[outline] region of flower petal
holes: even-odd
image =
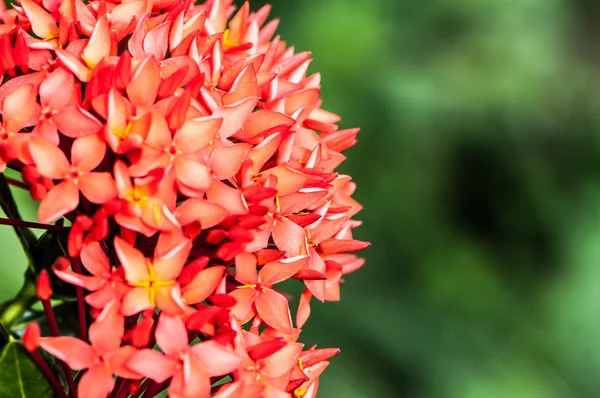
[[[114,381],[113,376],[109,371],[107,367],[104,363],[100,363],[93,366],[83,374],[79,383],[78,390],[78,395],[82,397],[99,398],[103,398],[108,397],[114,386]]]
[[[228,186],[221,182],[215,181],[207,192],[207,199],[212,202],[218,203],[226,209],[230,214],[239,215],[248,213],[248,206],[240,190]]]
[[[243,139],[251,138],[260,135],[269,135],[278,132],[283,132],[287,131],[295,124],[295,120],[281,113],[267,109],[263,109],[251,114],[246,121],[243,127],[243,131],[235,136]]]
[[[143,254],[124,240],[119,237],[115,237],[114,244],[115,250],[120,261],[124,269],[126,279],[131,283],[145,281],[149,279],[149,273],[147,261]]]
[[[192,243],[187,239],[183,239],[173,248],[159,258],[155,258],[153,262],[154,269],[158,280],[165,281],[170,281],[176,279],[188,258],[192,245]]]
[[[165,58],[165,56],[168,46],[168,38],[169,32],[171,25],[171,21],[166,21],[148,32],[145,37],[143,43],[143,47],[144,51],[147,56],[153,56],[156,60],[161,61]]]
[[[256,106],[258,99],[257,97],[252,97],[227,106],[220,107],[213,112],[212,116],[222,118],[223,122],[219,130],[219,136],[222,138],[227,138],[237,133],[242,127],[244,125]]]
[[[176,357],[185,352],[188,348],[188,337],[186,328],[184,323],[180,317],[162,314],[159,318],[155,333],[157,343],[164,353],[169,356]]]
[[[295,343],[290,343],[270,356],[260,361],[263,363],[263,371],[271,377],[274,378],[289,374],[293,367],[297,366],[298,362],[298,358],[303,348],[303,344],[293,342]]]
[[[244,321],[248,315],[251,309],[253,304],[256,297],[256,289],[252,288],[237,288],[228,294],[236,299],[236,305],[230,309],[231,314],[239,321]]]
[[[214,266],[205,269],[199,272],[190,283],[182,287],[182,296],[187,304],[195,304],[203,301],[213,293],[221,281],[225,273],[226,268],[223,266]]]
[[[129,98],[134,105],[153,105],[157,95],[159,84],[160,86],[160,69],[158,63],[154,57],[147,57],[138,68],[126,90]]]
[[[295,170],[285,165],[280,165],[263,172],[264,177],[273,175],[277,177],[277,184],[276,188],[278,191],[278,196],[283,196],[298,192],[310,180],[305,174]]]
[[[50,190],[46,195],[40,204],[38,210],[38,220],[42,223],[50,223],[55,221],[76,208],[79,203],[79,192],[77,187],[73,181],[69,179],[62,182]]]
[[[147,287],[133,287],[123,298],[121,311],[124,316],[131,316],[139,313],[143,311],[148,310],[154,309],[155,305],[151,302],[150,291]]]
[[[226,218],[229,213],[221,206],[217,204],[201,198],[191,198],[182,203],[175,211],[174,214],[181,225],[186,225],[198,220],[202,228],[207,229],[212,227],[218,224]]]
[[[58,60],[69,70],[82,82],[88,82],[91,77],[91,70],[85,65],[81,62],[77,56],[70,52],[66,50],[58,48],[54,49]]]
[[[258,88],[258,84],[255,71],[253,65],[250,64],[243,69],[234,82],[228,93],[223,96],[223,102],[226,106],[242,100],[253,97],[257,97],[259,95]]]
[[[126,366],[137,373],[149,378],[158,383],[162,383],[174,374],[176,370],[177,361],[166,356],[156,351],[149,349],[142,349],[134,355],[127,361]]]
[[[71,161],[74,167],[80,171],[86,172],[91,171],[97,167],[103,161],[106,151],[106,146],[96,134],[80,137],[74,140],[71,152]]]
[[[92,242],[85,244],[80,254],[83,265],[92,275],[105,277],[110,276],[110,263],[104,251],[98,242]]]
[[[173,285],[160,287],[155,290],[155,297],[156,305],[163,313],[171,315],[180,315],[184,312],[185,308],[185,304],[181,297],[181,290],[178,284]]]
[[[93,68],[106,56],[110,55],[111,47],[111,41],[109,24],[105,15],[101,15],[98,19],[87,44],[82,53],[82,57],[89,66]]]
[[[287,334],[291,334],[292,330],[291,316],[288,301],[284,296],[271,289],[265,289],[256,297],[255,302],[256,310],[263,321],[268,325]]]
[[[255,255],[246,252],[242,252],[235,257],[235,276],[236,280],[246,285],[253,285],[257,284],[258,280],[257,273],[257,261]]]
[[[206,372],[203,362],[194,356],[189,356],[184,362],[183,371],[175,376],[171,385],[171,390],[173,395],[181,394],[181,396],[190,397],[210,397],[211,383],[209,375]]]
[[[72,98],[74,93],[74,80],[73,75],[63,68],[59,68],[48,75],[40,85],[39,91],[42,105],[47,105],[56,110],[61,109],[67,105]]]
[[[36,102],[36,89],[31,85],[27,84],[27,85],[22,86],[5,98],[2,108],[2,112],[4,127],[9,132],[16,132],[27,125],[30,120],[34,115]]]
[[[107,305],[96,319],[90,326],[89,331],[89,338],[92,345],[101,355],[109,354],[118,349],[121,344],[124,332],[124,317],[119,312],[119,303],[115,300]]]
[[[58,28],[55,19],[44,9],[32,0],[22,0],[21,5],[30,23],[33,33],[40,38],[47,39],[56,38],[58,35]]]
[[[304,255],[270,262],[264,265],[259,273],[259,277],[262,283],[268,286],[281,282],[290,278],[302,268],[309,260],[308,256]]]
[[[222,118],[212,117],[202,117],[185,121],[184,125],[174,134],[173,141],[176,147],[185,153],[192,153],[197,151],[208,145],[216,135],[223,122]]]
[[[284,251],[287,257],[294,257],[308,254],[308,246],[306,232],[303,228],[286,218],[281,219],[279,219],[273,227],[272,234],[274,242],[280,250]]]
[[[209,189],[213,181],[213,179],[209,169],[206,165],[202,164],[197,160],[190,157],[182,156],[177,156],[175,163],[175,170],[179,181],[185,185],[195,190],[205,191]]]
[[[107,172],[90,172],[79,177],[78,180],[80,189],[84,196],[93,203],[98,204],[102,204],[114,199],[117,195],[116,186],[111,174]]]
[[[98,358],[98,352],[89,345],[78,338],[66,336],[62,336],[60,337],[49,337],[40,339],[40,343],[41,347],[52,355],[66,363],[72,370],[80,370],[90,367]]]
[[[139,351],[137,349],[131,346],[122,346],[106,359],[112,372],[118,376],[129,379],[133,379],[133,380],[141,378],[142,376],[126,367],[126,363]]]
[[[104,283],[104,279],[98,277],[82,275],[74,272],[60,270],[55,268],[53,271],[56,276],[62,280],[68,283],[72,284],[76,286],[83,287],[88,290],[94,291],[102,287]]]
[[[59,131],[68,137],[73,138],[81,136],[96,134],[102,128],[102,124],[90,113],[77,105],[72,105],[61,109],[54,115],[52,120],[57,127]]]
[[[214,341],[206,341],[195,345],[191,348],[191,352],[202,361],[206,370],[211,377],[224,375],[232,372],[240,366],[242,362],[242,358],[229,349]]]
[[[241,143],[228,146],[221,146],[214,149],[211,154],[207,163],[215,177],[221,180],[229,179],[236,175],[245,160],[247,159],[251,146],[245,143]]]
[[[45,177],[53,179],[64,179],[71,170],[71,166],[63,152],[56,146],[38,137],[32,137],[28,145],[31,156],[40,174],[41,174]]]

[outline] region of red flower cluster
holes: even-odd
[[[0,166],[19,170],[34,199],[41,200],[38,215],[40,223],[51,223],[65,216],[70,221],[67,258],[60,259],[52,268],[57,277],[78,287],[82,339],[62,335],[51,321],[53,337],[40,337],[36,324],[29,327],[23,340],[34,354],[40,346],[76,371],[87,369],[78,382],[79,397],[152,396],[169,386],[172,397],[315,397],[320,375],[338,349],[306,349],[296,340],[310,313],[309,302],[313,296],[320,301],[338,301],[342,276],[361,267],[364,261],[351,253],[369,245],[352,239],[352,229],[361,223],[350,219],[362,208],[351,196],[355,188],[349,176],[333,171],[346,158],[340,153],[355,144],[358,129],[338,130],[339,117],[320,108],[320,74],[307,75],[310,53],[297,53],[278,37],[273,37],[278,21],[266,22],[269,6],[252,13],[247,2],[237,12],[229,0],[212,0],[197,5],[187,0],[21,0],[10,9],[0,9],[0,75],[8,78],[0,87]],[[276,285],[291,278],[305,285],[293,326],[287,297],[276,290]],[[46,272],[38,278],[38,294],[52,319],[51,288]],[[87,329],[85,322],[87,310],[95,320]]]

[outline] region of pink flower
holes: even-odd
[[[180,318],[161,314],[156,331],[156,339],[158,345],[164,353],[148,349],[139,350],[127,363],[127,367],[159,383],[171,378],[170,395],[181,397],[200,398],[209,397],[211,389],[210,377],[226,375],[236,370],[243,360],[231,350],[213,341],[207,341],[196,344],[190,347],[185,326]]]
[[[159,247],[157,244],[154,260],[146,259],[143,254],[121,238],[116,237],[114,243],[115,249],[125,273],[125,278],[131,289],[123,298],[122,311],[125,316],[133,315],[145,310],[154,309],[155,306],[166,313],[175,315],[181,313],[183,309],[179,284],[176,280],[182,269],[188,257],[192,242],[182,237],[175,245],[163,254],[157,256]]]
[[[59,359],[67,363],[71,369],[76,370],[88,369],[82,377],[79,385],[78,392],[81,397],[107,397],[114,385],[113,375],[134,379],[141,377],[124,365],[135,354],[136,348],[129,346],[120,346],[124,329],[124,320],[118,311],[118,303],[114,301],[107,305],[98,318],[90,327],[90,345],[75,337],[47,337],[40,340],[41,347]]]
[[[56,180],[63,180],[58,185],[50,190],[40,205],[38,212],[38,220],[45,223],[54,221],[76,208],[79,203],[79,191],[92,203],[100,204],[105,203],[114,198],[117,194],[113,179],[110,173],[104,172],[92,172],[104,158],[104,147],[95,135],[77,138],[73,144],[71,151],[71,164],[67,159],[64,153],[55,146],[41,138],[34,137],[28,143],[29,152],[40,174],[45,177]]]

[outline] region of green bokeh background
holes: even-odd
[[[559,398],[600,396],[600,48],[600,3],[594,0],[273,0],[273,15],[282,18],[279,33],[298,50],[313,51],[312,72],[322,72],[324,107],[343,116],[342,127],[362,127],[358,145],[349,151],[341,172],[351,174],[358,185],[356,197],[366,208],[359,216],[365,223],[354,236],[374,243],[364,254],[369,262],[361,271],[346,278],[341,302],[313,306],[313,317],[305,327],[304,342],[343,349],[322,378],[320,396],[326,398],[408,397],[413,398]],[[10,298],[21,284],[24,259],[10,229],[3,228],[1,238],[0,300]],[[265,2],[253,1],[254,10]]]

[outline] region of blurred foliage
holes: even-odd
[[[369,261],[363,270],[346,278],[341,303],[314,304],[312,321],[304,328],[305,343],[341,347],[343,353],[333,360],[321,383],[321,397],[371,398],[375,397],[446,398],[543,398],[596,397],[600,395],[600,310],[600,71],[600,3],[593,0],[326,0],[272,0],[272,15],[282,19],[278,33],[299,50],[312,50],[314,60],[310,71],[322,73],[324,108],[343,115],[342,127],[362,126],[359,145],[347,152],[348,160],[341,168],[358,182],[356,197],[365,207],[356,237],[374,243],[364,254]],[[9,298],[18,291],[26,263],[11,228],[4,227],[0,248],[7,256],[1,270],[0,300]],[[33,205],[21,211],[25,219],[35,219]],[[252,1],[254,10],[266,2]]]

